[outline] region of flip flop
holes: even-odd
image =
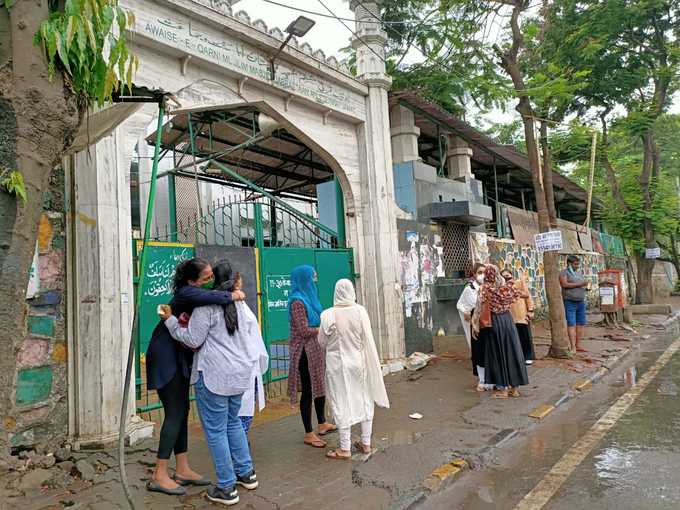
[[[304,444],[308,445],[314,448],[324,448],[328,445],[325,442],[320,440],[308,441],[304,440]]]
[[[355,441],[357,442],[354,442],[353,446],[357,451],[360,454],[364,455],[368,455],[372,453],[373,449],[373,448],[369,446],[369,450],[370,451],[366,452],[363,450],[364,446],[360,441]]]
[[[155,492],[167,495],[174,496],[182,496],[186,494],[186,490],[184,487],[180,486],[174,489],[167,489],[161,486],[153,481],[149,481],[146,486],[147,490],[151,492]]]
[[[197,480],[193,480],[185,479],[175,475],[172,479],[182,487],[192,486],[201,487],[209,486],[213,483],[211,481],[204,478]]]
[[[330,459],[343,460],[350,460],[352,456],[350,455],[352,454],[345,456],[346,455],[341,455],[337,453],[337,450],[331,450],[326,453],[326,457]]]
[[[497,392],[492,395],[491,396],[492,399],[508,399],[509,397],[510,396],[506,393]]]
[[[324,432],[317,431],[317,434],[321,436],[325,436],[326,435],[337,431],[338,430],[337,426],[334,426],[334,427]]]

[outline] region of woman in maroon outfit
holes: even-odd
[[[300,394],[300,412],[305,430],[304,443],[317,448],[325,448],[326,443],[319,437],[338,429],[335,425],[326,422],[325,415],[325,354],[318,342],[318,331],[322,309],[315,284],[316,272],[312,266],[301,266],[294,269],[291,275],[291,290],[289,300],[290,336],[289,335],[290,364],[288,382],[288,391],[293,405],[297,400],[299,390]],[[316,411],[319,430],[315,433],[312,426],[312,403]]]

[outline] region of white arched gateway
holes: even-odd
[[[251,105],[276,120],[284,129],[287,138],[262,143],[232,166],[275,194],[287,197],[293,189],[301,199],[311,196],[318,201],[316,185],[335,178],[340,185],[344,207],[344,228],[348,247],[353,248],[359,293],[372,318],[381,356],[387,360],[404,356],[403,320],[387,94],[390,83],[382,58],[386,36],[375,22],[376,1],[350,2],[356,14],[357,76],[306,44],[298,44],[294,39],[276,58],[273,77],[271,61],[285,37],[282,31],[250,18],[245,12],[233,12],[229,1],[205,0],[121,0],[121,6],[135,14],[135,24],[128,37],[132,51],[140,58],[141,66],[134,79],[135,86],[172,92],[184,109],[228,108],[237,105]],[[131,163],[137,165],[141,205],[145,205],[145,180],[151,166],[145,140],[157,114],[154,105],[144,105],[118,126],[111,134],[67,162],[67,186],[70,190],[68,236],[69,300],[69,403],[69,433],[80,442],[105,442],[116,437],[127,345],[133,314],[131,228],[130,173]],[[300,144],[300,153],[276,148],[287,146]],[[164,129],[173,130],[171,115]],[[206,133],[207,143],[215,143],[211,133]],[[137,434],[149,431],[139,424]],[[133,419],[130,433],[136,433]]]

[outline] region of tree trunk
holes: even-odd
[[[562,358],[568,356],[569,345],[562,291],[559,281],[559,257],[557,252],[544,252],[543,259],[545,278],[544,282],[548,304],[551,333],[551,345],[549,355],[553,357]],[[540,232],[548,232],[555,219],[551,219],[551,210],[554,211],[554,195],[551,188],[548,194],[545,176],[541,171],[537,141],[535,135],[533,112],[527,98],[522,97],[517,108],[523,119],[529,161],[532,172],[532,180],[536,202]],[[552,208],[548,204],[548,195],[553,202]],[[552,175],[548,180],[552,186]],[[546,149],[545,154],[549,159],[549,153]],[[548,163],[546,170],[551,171]]]
[[[675,235],[671,233],[670,238],[670,248],[672,258],[672,262],[676,271],[676,275],[678,279],[675,284],[673,290],[675,292],[680,284],[680,255],[679,255],[676,242],[677,242]]]
[[[0,122],[2,129],[0,140],[0,165],[7,170],[19,170],[23,176],[28,199],[25,204],[19,199],[0,190],[0,278],[4,289],[0,296],[0,322],[3,326],[0,330],[0,418],[15,415],[14,392],[16,372],[16,351],[26,334],[27,309],[26,296],[30,268],[36,244],[39,218],[42,212],[43,195],[47,188],[52,170],[59,164],[66,147],[71,141],[78,126],[79,116],[75,101],[64,85],[61,75],[57,73],[52,82],[48,82],[47,65],[40,47],[33,45],[33,35],[38,32],[41,22],[48,17],[48,2],[39,0],[23,0],[13,3],[8,15],[4,11],[0,16],[2,32],[3,59],[0,63]],[[8,427],[3,426],[0,433],[0,458],[8,453]]]
[[[637,273],[636,302],[639,304],[652,304],[654,299],[653,284],[653,273],[656,261],[653,259],[649,259],[645,258],[644,254],[638,254],[635,258]]]

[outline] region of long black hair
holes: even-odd
[[[200,258],[192,258],[179,264],[176,268],[172,283],[172,288],[173,294],[183,287],[189,284],[189,281],[193,281],[198,280],[202,271],[211,264],[207,261]]]
[[[235,279],[236,275],[233,271],[231,265],[225,260],[218,262],[213,268],[214,280],[214,289],[217,290],[232,292],[234,291]],[[228,334],[233,335],[238,328],[238,319],[235,301],[224,306],[224,316]]]

